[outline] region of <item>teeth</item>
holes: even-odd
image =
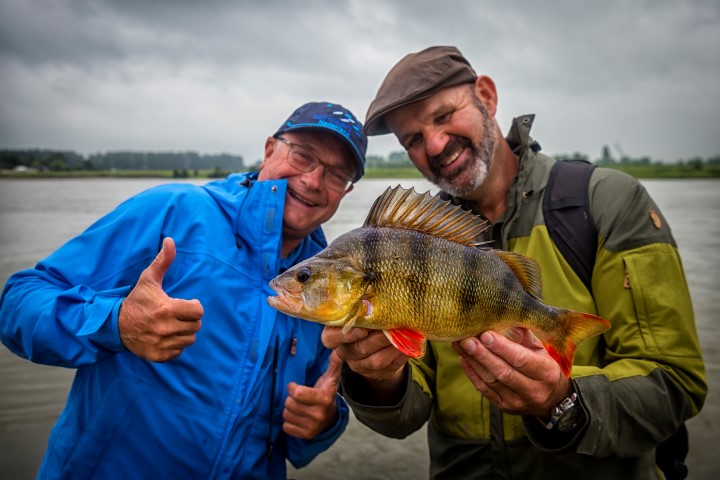
[[[453,154],[449,156],[442,162],[442,166],[446,166],[450,164],[456,160],[458,158],[462,151],[462,149],[460,149]]]
[[[288,193],[300,202],[312,207],[316,206],[316,204],[310,202],[301,197],[293,191],[289,189]]]

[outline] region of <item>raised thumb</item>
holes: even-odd
[[[340,381],[341,368],[343,363],[343,361],[334,350],[330,355],[328,368],[318,380],[315,385],[316,388],[327,389],[337,389]]]
[[[147,280],[155,282],[162,285],[162,281],[165,274],[170,267],[176,256],[176,250],[174,240],[170,237],[166,237],[163,242],[162,248],[151,264],[148,267],[143,274]]]

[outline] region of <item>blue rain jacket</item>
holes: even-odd
[[[268,306],[269,280],[288,267],[319,252],[327,243],[319,227],[287,259],[280,259],[282,226],[286,181],[256,181],[256,174],[236,174],[201,187],[184,184],[162,185],[132,197],[33,268],[11,276],[0,299],[0,331],[3,343],[13,352],[34,362],[78,369],[65,407],[51,434],[39,478],[165,478],[286,478],[286,458],[299,469],[338,439],[348,422],[348,407],[338,395],[339,419],[331,429],[306,442],[282,433],[282,413],[290,380],[311,387],[326,368],[330,352],[319,341],[322,326],[283,315]],[[200,300],[205,312],[195,343],[168,363],[150,363],[128,352],[120,341],[117,321],[119,307],[144,269],[151,263],[168,235],[176,241],[177,257],[163,279],[163,287],[170,297]]]

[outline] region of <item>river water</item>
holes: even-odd
[[[720,180],[645,180],[644,184],[656,201],[672,226],[681,254],[694,304],[697,324],[706,362],[710,391],[704,410],[688,423],[691,437],[691,449],[688,461],[691,479],[720,479],[720,463],[716,451],[720,438],[720,329],[717,311],[720,280]],[[138,179],[0,179],[0,286],[14,272],[32,266],[129,196],[168,180]],[[14,356],[4,346],[0,346],[0,479],[33,479],[45,449],[49,433],[63,406],[74,372],[68,369],[36,365]],[[336,444],[301,471],[290,468],[289,475],[296,479],[419,479],[427,477],[428,460],[424,429],[403,440],[388,439],[374,433],[352,419],[347,431]],[[324,228],[329,241],[346,231],[361,225],[374,199],[388,187],[400,183],[405,187],[413,186],[419,192],[438,190],[423,180],[364,180],[344,200],[337,214]],[[188,180],[200,185],[208,180]]]

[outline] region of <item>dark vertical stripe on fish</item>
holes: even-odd
[[[460,313],[472,311],[478,299],[476,295],[476,281],[471,281],[477,277],[479,271],[478,266],[478,252],[471,248],[464,248],[462,251],[462,267],[460,286],[458,294],[458,304],[461,309]]]
[[[411,292],[411,304],[415,313],[415,318],[428,318],[433,313],[429,307],[431,299],[428,295],[427,289],[432,273],[431,249],[425,243],[425,235],[415,232],[409,236],[409,252],[407,252],[408,258],[413,258],[417,260],[413,269],[415,276],[411,275],[406,275],[405,282],[406,291]]]
[[[517,290],[523,288],[517,283],[519,282],[514,272],[508,267],[502,264],[503,267],[502,272],[502,287],[499,291],[504,292],[503,297],[496,302],[496,312],[497,318],[504,318],[513,302],[511,297],[517,294]]]
[[[520,316],[521,320],[526,320],[530,318],[538,309],[538,304],[534,297],[526,292],[522,291],[523,296],[522,296]]]
[[[367,228],[364,234],[363,241],[361,244],[362,250],[361,255],[364,260],[366,269],[378,265],[380,255],[381,237],[380,229],[374,228]],[[376,282],[382,281],[382,274],[381,269],[375,267]]]

